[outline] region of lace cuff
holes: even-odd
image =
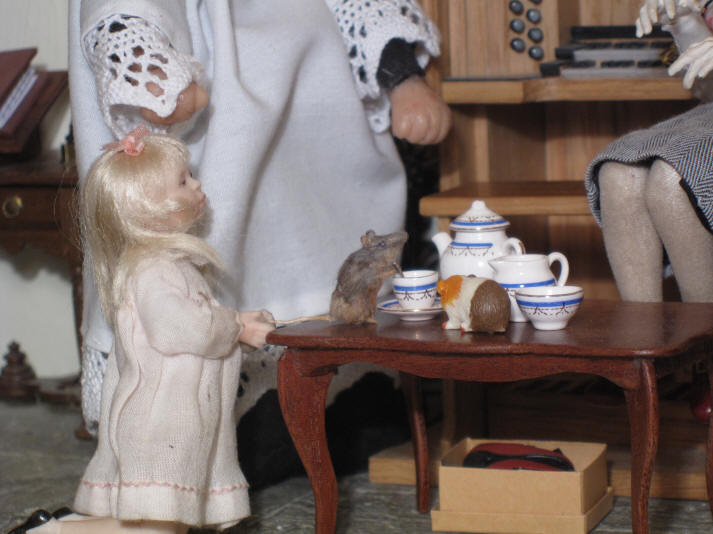
[[[202,65],[191,56],[177,52],[160,29],[141,18],[128,15],[114,14],[103,20],[83,37],[83,46],[85,55],[96,78],[99,103],[105,120],[117,138],[122,138],[142,121],[138,107],[148,108],[162,117],[168,116],[174,111],[178,95],[193,81],[205,85]],[[153,131],[166,131],[161,126],[151,125]]]
[[[415,45],[414,49],[416,60],[421,68],[425,68],[430,57],[440,55],[440,35],[434,24],[426,16],[415,0],[325,0],[334,14],[343,36],[359,96],[364,102],[372,129],[378,132],[385,131],[390,125],[390,103],[387,96],[378,82],[377,77],[382,52],[391,39],[401,39]]]

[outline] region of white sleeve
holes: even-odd
[[[113,14],[103,19],[84,35],[82,41],[83,51],[95,76],[99,102],[104,119],[116,137],[121,138],[142,121],[138,107],[148,108],[163,117],[170,115],[175,108],[178,95],[193,81],[205,85],[202,65],[190,55],[178,52],[160,29],[140,17],[118,14]],[[147,84],[153,83],[160,93],[157,97],[147,89]],[[151,125],[155,131],[165,131],[160,127]]]
[[[324,0],[332,11],[341,31],[359,96],[364,102],[372,129],[378,132],[386,130],[390,125],[390,104],[387,96],[378,83],[376,77],[383,49],[390,40],[398,38],[416,44],[415,52],[417,61],[422,68],[426,67],[430,58],[440,55],[440,33],[415,0]]]

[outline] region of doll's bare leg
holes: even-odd
[[[602,230],[607,254],[621,298],[626,301],[661,301],[663,297],[662,276],[663,247],[645,204],[644,191],[649,169],[645,166],[626,165],[615,162],[606,162],[600,169],[599,178]]]
[[[187,534],[189,527],[178,523],[153,521],[140,521],[134,522],[122,521],[112,518],[85,517],[81,519],[53,520],[27,532],[34,534]]]
[[[680,185],[680,175],[668,164],[661,160],[656,160],[651,168],[645,192],[645,199],[652,219],[669,257],[683,301],[696,302],[713,302],[713,236],[700,221],[686,193]]]

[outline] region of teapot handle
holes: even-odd
[[[516,255],[521,255],[525,253],[525,249],[524,245],[520,239],[514,237],[510,237],[502,243],[501,248],[502,253],[498,255],[507,255],[510,253],[507,251],[512,251],[511,254]]]
[[[560,274],[556,282],[556,286],[562,286],[566,284],[568,278],[569,272],[569,266],[568,261],[562,253],[558,252],[553,252],[547,255],[549,266],[551,266],[556,261],[560,263]]]

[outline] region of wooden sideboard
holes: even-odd
[[[59,163],[60,157],[55,153],[31,161],[14,163],[0,162],[0,245],[10,253],[15,253],[29,245],[39,248],[51,255],[65,260],[69,263],[73,293],[74,315],[78,345],[82,345],[79,329],[82,310],[82,279],[81,275],[82,257],[76,220],[75,194],[77,182],[76,168]]]

